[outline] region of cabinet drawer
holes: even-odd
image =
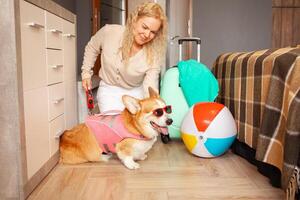
[[[64,113],[64,90],[63,83],[59,83],[54,85],[48,86],[48,93],[49,99],[48,99],[49,117],[49,121],[53,120],[55,118],[60,115]]]
[[[76,33],[75,28],[76,30],[75,24],[72,23],[68,21],[64,20],[63,21],[63,35],[69,37],[74,37],[76,36],[75,31]]]
[[[64,120],[64,115],[60,115],[60,116],[56,118],[49,123],[49,127],[50,133],[49,132],[50,140],[50,156],[52,156],[58,151],[59,147],[59,136],[63,133],[65,129]]]
[[[48,85],[64,81],[63,80],[63,73],[64,69],[63,62],[63,54],[61,50],[46,49],[47,70],[47,81]]]
[[[45,11],[29,3],[24,1],[20,1],[20,10],[21,32],[21,37],[22,69],[23,87],[24,91],[46,86],[47,84],[46,59],[45,52],[45,38],[44,19]]]
[[[57,16],[51,13],[47,12],[46,13],[46,46],[47,48],[62,49],[62,26],[63,20]]]
[[[31,90],[27,92],[24,92],[24,100],[25,128],[26,148],[27,168],[28,178],[31,178],[43,165],[49,158],[49,137],[48,108],[48,100],[47,87]]]

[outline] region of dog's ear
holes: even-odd
[[[152,87],[148,87],[149,96],[154,98],[158,98],[159,96],[159,95]]]
[[[130,113],[135,114],[141,109],[139,102],[139,100],[133,97],[127,95],[123,95],[125,96],[122,96],[122,100],[126,108],[128,109]]]

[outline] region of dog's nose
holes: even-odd
[[[167,125],[171,125],[173,121],[172,119],[168,118],[166,121],[166,123]]]

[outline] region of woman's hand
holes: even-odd
[[[82,80],[82,85],[83,87],[86,91],[91,89],[91,84],[92,86],[91,79],[89,78],[85,79]]]

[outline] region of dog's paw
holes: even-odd
[[[130,170],[131,169],[139,169],[140,167],[140,165],[138,163],[134,162],[131,166]]]
[[[148,155],[144,154],[140,156],[139,159],[140,160],[144,160],[148,157],[146,156]]]
[[[112,154],[102,154],[101,157],[101,161],[108,162],[109,160],[112,156]]]
[[[129,169],[136,169],[140,168],[140,165],[137,163],[133,161],[129,162],[124,162],[124,165]]]

